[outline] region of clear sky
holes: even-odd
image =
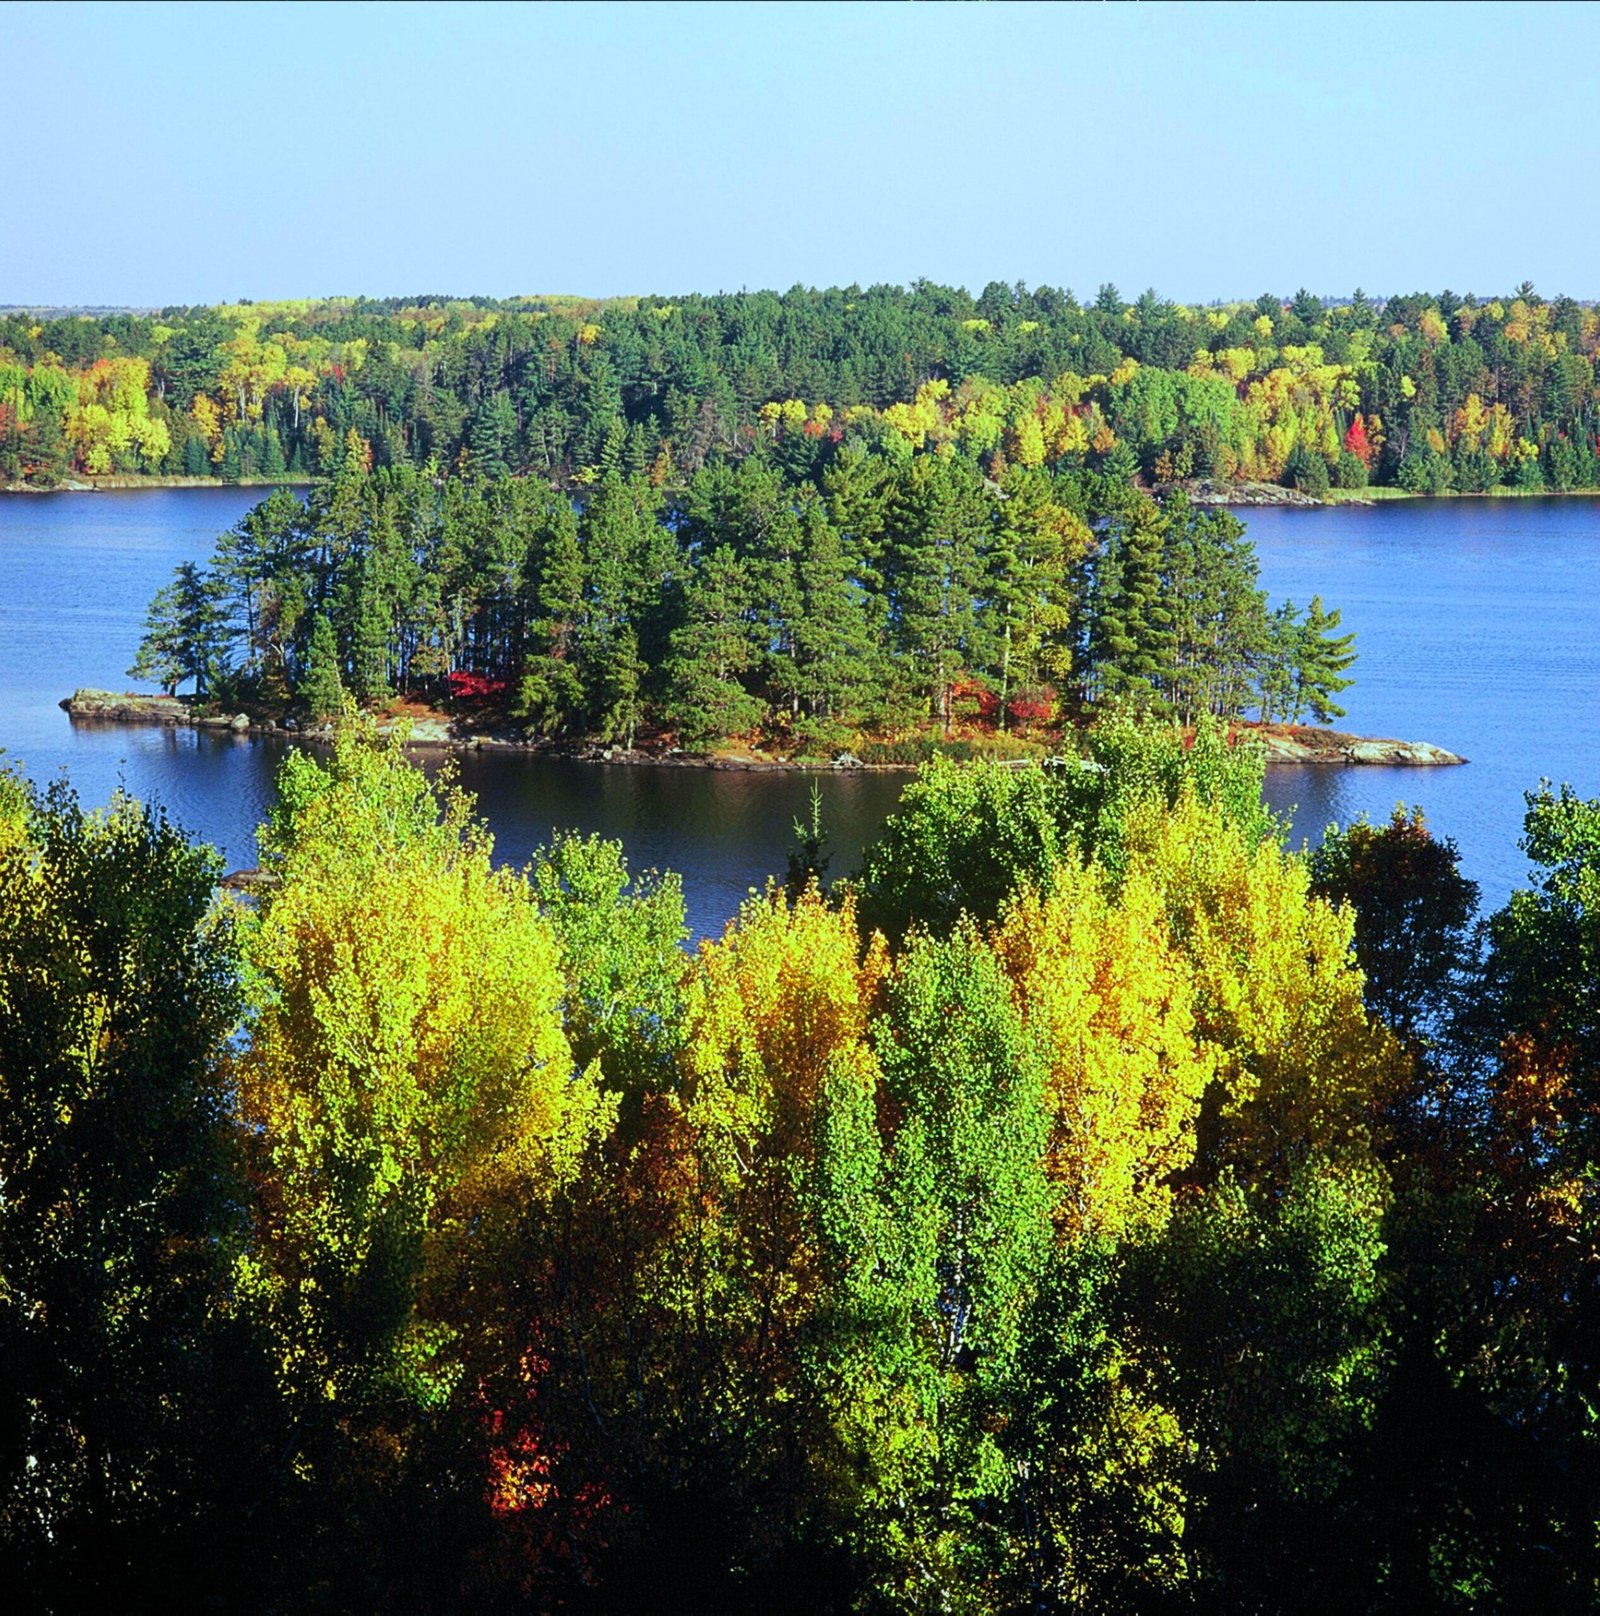
[[[469,4],[48,5],[0,4],[0,96],[7,151],[0,217],[0,303],[151,305],[350,293],[684,292],[931,279],[979,288],[995,278],[1093,291],[1103,281],[1192,301],[1294,291],[1504,290],[1529,277],[1544,292],[1600,297],[1594,176],[1600,7],[1587,5]]]

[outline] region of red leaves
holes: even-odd
[[[498,701],[504,697],[507,687],[507,681],[463,671],[448,673],[447,680],[451,696],[458,701],[479,702]]]
[[[1344,437],[1344,448],[1370,469],[1372,452],[1363,417],[1358,413],[1354,417]]]

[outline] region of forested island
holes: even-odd
[[[1479,925],[1475,889],[1417,814],[1337,832],[1308,860],[1261,804],[1261,756],[1204,724],[1189,748],[1164,729],[1102,724],[1087,759],[1049,768],[930,764],[847,881],[830,886],[825,825],[790,850],[788,876],[690,955],[676,878],[631,875],[614,843],[560,837],[521,872],[499,867],[470,803],[352,723],[325,761],[290,755],[252,900],[217,897],[218,858],[126,797],[95,813],[0,770],[0,1577],[18,1608],[285,1611],[1104,1613],[1592,1612],[1599,1587],[1600,804],[1545,788],[1527,800],[1532,883]]]
[[[1423,493],[1600,489],[1600,394],[1595,383],[1600,311],[1565,296],[1546,301],[1527,283],[1504,295],[1263,296],[1253,302],[1186,308],[1148,291],[1130,304],[1109,284],[1087,304],[1058,288],[992,283],[979,295],[922,281],[908,286],[626,298],[340,299],[49,317],[22,311],[0,316],[0,483],[42,488],[80,477],[330,478],[353,458],[366,465],[525,473],[572,489],[616,471],[675,486],[712,458],[769,451],[793,471],[811,474],[842,444],[902,458],[927,445],[952,448],[998,480],[1005,467],[1093,470],[1162,486],[1185,482],[1223,495],[1251,483],[1311,497],[1374,488]]]
[[[1159,500],[1108,474],[1007,466],[997,481],[966,456],[925,449],[902,456],[845,446],[817,467],[793,466],[769,452],[711,459],[673,493],[642,472],[608,471],[576,499],[538,478],[346,465],[305,500],[275,492],[224,534],[208,567],[185,562],[154,602],[133,674],[172,690],[190,684],[199,710],[321,726],[351,702],[368,709],[436,714],[522,742],[704,752],[735,739],[770,756],[915,762],[934,745],[1022,757],[1059,743],[1064,731],[1111,712],[1157,713],[1189,727],[1202,718],[1328,722],[1355,656],[1352,637],[1319,599],[1269,612],[1245,529],[1229,511],[1192,506],[1177,492]]]

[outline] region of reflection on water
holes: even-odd
[[[462,785],[474,792],[496,836],[497,856],[520,865],[560,827],[621,839],[634,869],[672,869],[682,874],[691,927],[699,936],[717,932],[750,891],[784,870],[795,819],[807,818],[813,781],[821,790],[823,817],[832,842],[831,875],[845,874],[856,867],[862,847],[892,808],[907,777],[898,773],[803,774],[584,763],[513,755],[464,754],[460,760]]]
[[[1600,502],[1590,499],[1410,502],[1365,508],[1259,509],[1246,514],[1270,595],[1305,604],[1315,592],[1342,609],[1361,651],[1344,726],[1365,733],[1431,741],[1472,759],[1465,769],[1272,769],[1265,796],[1276,809],[1294,809],[1293,841],[1318,840],[1329,821],[1386,817],[1398,800],[1423,804],[1433,827],[1458,839],[1465,868],[1496,906],[1525,873],[1517,847],[1525,792],[1544,775],[1600,796]],[[85,802],[103,801],[118,785],[164,804],[177,823],[221,847],[231,866],[255,862],[254,830],[272,799],[272,778],[286,747],[224,733],[71,725],[56,703],[78,685],[125,688],[148,600],[180,560],[207,558],[216,537],[257,500],[248,490],[157,490],[39,497],[0,495],[0,746],[39,782],[66,771]],[[680,870],[695,932],[715,933],[749,890],[783,868],[795,818],[805,815],[812,778],[820,780],[837,873],[847,873],[904,784],[903,774],[801,775],[579,764],[502,754],[468,754],[459,761],[463,783],[477,794],[505,859],[520,863],[559,826],[621,838],[634,866]]]

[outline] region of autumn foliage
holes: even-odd
[[[0,1513],[7,1572],[40,1607],[77,1605],[85,1588],[155,1577],[176,1605],[320,1609],[1061,1611],[1445,1608],[1462,1577],[1540,1591],[1541,1609],[1583,1609],[1597,1472],[1591,1436],[1597,807],[1570,796],[1531,799],[1529,847],[1547,874],[1491,923],[1471,1011],[1435,995],[1396,1032],[1371,1005],[1416,1005],[1381,946],[1386,918],[1454,915],[1449,853],[1413,815],[1337,837],[1317,867],[1283,847],[1248,751],[1129,727],[1098,734],[1088,767],[928,769],[846,885],[772,887],[689,954],[676,884],[631,878],[614,845],[561,837],[523,873],[500,868],[468,801],[362,731],[285,768],[252,904],[212,906],[212,861],[131,803],[94,817],[0,775],[0,1136],[5,1440],[21,1455]]]

